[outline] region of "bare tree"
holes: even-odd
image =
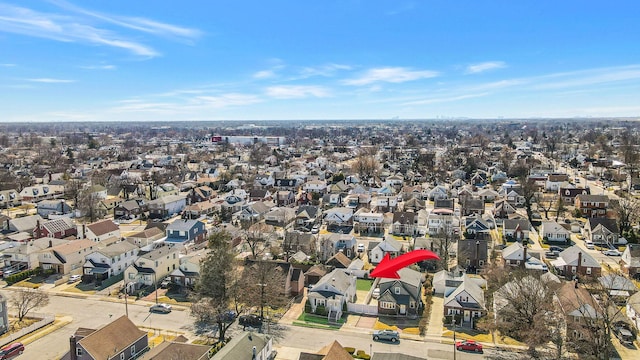
[[[354,161],[352,165],[352,170],[360,176],[362,180],[367,180],[374,176],[377,171],[379,167],[379,164],[372,155],[359,155]]]
[[[640,218],[640,209],[638,205],[637,201],[632,198],[620,198],[616,201],[612,201],[611,203],[613,210],[617,215],[618,224],[619,232],[621,236],[625,234],[628,231],[632,229],[632,225]]]
[[[247,304],[258,307],[260,316],[264,318],[264,310],[266,306],[274,307],[278,307],[284,298],[284,283],[285,274],[276,262],[258,260],[260,261],[250,262],[244,268],[241,282],[245,291],[245,300]]]
[[[555,201],[554,210],[556,214],[555,221],[557,222],[559,218],[560,217],[565,213],[567,209],[561,196],[558,196]]]
[[[536,192],[534,196],[535,200],[536,203],[538,208],[543,210],[544,212],[545,219],[549,219],[548,214],[549,216],[549,212],[552,208],[555,202],[555,196],[538,192]]]
[[[251,222],[243,222],[241,226],[245,229],[243,234],[244,241],[250,248],[252,259],[256,259],[260,255],[261,255],[268,246],[269,241],[271,240],[274,230],[273,226],[262,223],[251,224]]]
[[[27,315],[31,311],[41,307],[46,306],[49,302],[49,295],[46,293],[41,291],[24,288],[20,288],[15,291],[11,300],[11,304],[17,308],[18,317],[18,321],[21,322]]]
[[[524,200],[524,205],[527,215],[529,222],[532,223],[532,219],[533,215],[532,206],[535,200],[535,196],[537,192],[537,187],[534,182],[528,179],[527,176],[523,176],[520,179],[521,188],[520,186],[520,194]]]

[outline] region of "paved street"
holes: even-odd
[[[53,359],[67,351],[69,344],[69,336],[73,334],[78,327],[97,328],[106,324],[116,318],[125,314],[125,303],[103,301],[89,298],[83,299],[60,296],[51,296],[49,305],[36,311],[40,313],[50,313],[58,316],[68,316],[73,319],[71,323],[52,333],[35,341],[27,346],[24,355],[24,359]],[[178,333],[186,333],[192,340],[191,327],[193,320],[188,311],[175,310],[168,314],[149,313],[149,304],[128,304],[129,318],[137,325],[146,328],[172,330]],[[2,288],[0,292],[5,296],[11,297],[11,291]],[[168,334],[172,333],[162,332]]]

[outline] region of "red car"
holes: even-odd
[[[456,348],[459,352],[461,350],[479,352],[483,352],[483,348],[482,345],[473,340],[464,340],[466,341],[462,341],[456,342]]]
[[[23,353],[24,349],[24,345],[19,342],[17,342],[6,346],[1,349],[0,350],[0,358],[1,360],[10,359]]]

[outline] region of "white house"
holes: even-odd
[[[571,232],[563,227],[558,223],[554,221],[543,221],[540,227],[540,237],[550,242],[567,242],[570,238]]]

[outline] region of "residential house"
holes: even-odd
[[[593,326],[598,327],[602,325],[601,320],[603,316],[602,309],[594,297],[584,288],[573,282],[567,282],[556,291],[556,300],[558,301],[560,309],[565,319],[567,336],[571,342],[579,341],[583,339],[586,341],[594,341],[591,336],[592,329],[585,331],[586,326]]]
[[[213,360],[239,360],[243,359],[258,360],[272,360],[275,356],[275,351],[273,347],[273,341],[271,336],[265,334],[261,334],[253,332],[244,332],[236,336],[235,336],[217,352],[208,359]]]
[[[114,219],[130,220],[139,219],[145,214],[146,210],[146,206],[143,199],[134,199],[121,202],[120,204],[114,207]]]
[[[527,219],[504,219],[503,224],[503,237],[509,241],[509,240],[521,242],[525,240],[529,241],[530,230],[532,227]]]
[[[625,304],[630,295],[634,294],[638,291],[638,287],[634,283],[633,281],[624,276],[613,273],[609,273],[609,274],[599,277],[598,281],[603,289],[607,290],[612,297],[618,297],[624,299]]]
[[[371,211],[365,208],[359,208],[353,216],[354,231],[361,234],[364,233],[369,233],[378,234],[384,232],[384,214]]]
[[[120,239],[121,235],[120,229],[118,224],[114,223],[112,220],[106,219],[89,224],[85,224],[79,225],[78,233],[77,235],[79,239],[85,238],[91,240],[95,242],[99,242],[109,238],[115,238]]]
[[[204,185],[193,188],[191,191],[189,197],[190,204],[193,204],[213,199],[216,195],[216,191],[210,187],[205,185]]]
[[[404,211],[411,211],[416,212],[420,210],[426,209],[426,205],[424,201],[419,198],[414,197],[412,198],[407,200],[403,203],[403,207]]]
[[[249,191],[249,201],[253,202],[258,201],[268,201],[272,200],[272,195],[270,191],[266,189],[255,188]]]
[[[294,179],[276,179],[275,182],[274,187],[279,190],[296,190],[298,186],[298,180]],[[312,188],[316,188],[315,186],[311,186]],[[326,189],[326,185],[325,183],[325,187]]]
[[[378,264],[388,253],[392,258],[396,257],[404,252],[404,246],[400,242],[389,236],[386,236],[383,241],[375,243],[376,242],[369,242],[370,246],[375,246],[369,250],[368,255],[369,262],[373,264]]]
[[[483,199],[470,199],[468,198],[461,202],[461,215],[464,216],[478,215],[480,216],[484,214],[485,205]]]
[[[422,293],[423,274],[415,270],[408,268],[403,268],[397,271],[401,278],[397,279],[382,278],[379,283],[380,295],[378,299],[378,314],[402,316],[414,316],[418,315],[423,307],[423,304],[421,299]]]
[[[275,185],[275,181],[274,177],[270,174],[267,174],[263,175],[256,175],[253,184],[255,188],[262,189],[269,188]]]
[[[166,238],[165,242],[174,245],[180,245],[182,248],[188,244],[192,245],[204,242],[207,238],[207,231],[204,223],[198,220],[182,219],[178,219],[169,224],[166,229]]]
[[[569,243],[570,241],[571,232],[564,227],[560,224],[554,221],[543,221],[540,227],[539,234],[540,238],[542,238],[544,242],[554,242]]]
[[[179,193],[179,188],[173,184],[169,183],[165,183],[159,185],[155,187],[155,197],[159,199],[164,197],[171,196],[177,196]]]
[[[35,214],[37,215],[32,215],[21,217],[11,219],[7,221],[6,229],[10,231],[19,232],[23,232],[27,233],[32,234],[34,230],[38,224],[43,222],[42,216]]]
[[[491,239],[490,229],[490,225],[479,215],[465,217],[464,222],[464,235],[466,239]]]
[[[505,267],[509,267],[516,268],[516,267],[523,268],[527,270],[536,270],[544,272],[548,271],[547,265],[540,259],[528,253],[528,247],[519,242],[515,242],[502,250],[502,260]]]
[[[165,238],[166,238],[166,230],[163,230],[157,227],[151,227],[140,232],[129,235],[126,238],[126,240],[135,245],[146,251],[152,250],[154,242],[159,242]]]
[[[398,207],[398,197],[394,195],[379,194],[374,197],[372,197],[371,202],[371,207],[373,211],[380,212],[394,212]]]
[[[39,266],[44,270],[53,270],[56,274],[67,275],[76,270],[80,272],[84,264],[86,256],[99,248],[98,244],[88,239],[77,240],[69,241],[59,245],[49,247],[39,251],[38,257]]]
[[[391,233],[395,235],[410,236],[416,234],[416,214],[412,212],[404,212],[396,211],[393,215],[393,221],[391,229]]]
[[[165,246],[161,246],[149,252],[139,256],[134,263],[126,268],[124,274],[124,279],[126,286],[126,291],[130,294],[144,286],[150,286],[160,281],[167,276],[173,271],[179,268],[179,251],[178,247]]]
[[[606,217],[609,204],[609,197],[606,195],[586,195],[580,194],[575,197],[575,207],[579,210],[583,217],[587,218],[594,217]]]
[[[0,335],[5,334],[10,328],[8,317],[7,299],[4,295],[0,294]]]
[[[77,229],[76,225],[72,219],[65,217],[60,218],[41,222],[37,222],[36,228],[33,231],[33,237],[37,239],[38,238],[46,237],[62,239],[69,237],[76,237],[77,233]]]
[[[110,214],[115,213],[115,208],[122,204],[125,200],[119,197],[111,197],[113,198],[103,199],[98,202],[97,213],[101,216],[105,216],[106,214]]]
[[[316,235],[297,231],[286,231],[283,243],[283,250],[287,255],[292,254],[298,252],[302,252],[309,255],[317,252],[316,248],[317,242]]]
[[[598,245],[619,245],[619,233],[617,221],[614,219],[597,217],[599,218],[588,218],[583,230],[584,238],[589,240]]]
[[[442,270],[436,273],[433,278],[432,283],[435,294],[441,294],[446,298],[454,291],[465,281],[471,281],[476,283],[476,285],[482,288],[486,288],[488,282],[481,277],[481,276],[473,274],[466,274],[462,268],[457,267],[451,270]]]
[[[356,256],[356,239],[353,235],[349,234],[330,233],[330,234],[321,235],[319,240],[320,250],[320,258],[323,262],[338,252],[343,252],[348,258],[352,258]]]
[[[183,217],[190,219],[195,219],[199,218],[203,216],[211,216],[215,213],[220,211],[220,204],[212,200],[205,201],[196,203],[186,206],[183,212]]]
[[[525,200],[524,196],[521,195],[522,191],[519,187],[512,187],[514,188],[510,188],[503,193],[504,197],[504,198],[508,203],[514,207],[520,207],[524,205]]]
[[[40,251],[47,248],[67,243],[70,241],[53,238],[41,238],[39,239],[35,239],[27,243],[20,243],[12,242],[9,247],[2,250],[3,257],[3,261],[2,265],[20,269],[33,269],[40,266],[39,259]]]
[[[312,353],[302,352],[299,355],[298,360],[349,360],[353,358],[352,356],[338,341],[334,340],[333,342],[325,346],[316,353]],[[403,359],[395,358],[395,360],[420,360],[418,359]],[[376,357],[372,357],[373,360]],[[375,353],[376,355],[379,353]],[[372,356],[375,354],[371,354]]]
[[[19,197],[26,202],[33,202],[35,203],[43,200],[61,198],[64,194],[64,186],[62,185],[38,184],[40,185],[35,185],[26,187],[19,193]]]
[[[313,266],[303,274],[304,278],[304,282],[305,286],[312,286],[316,284],[329,272],[329,268],[323,264],[318,264]]]
[[[545,183],[545,190],[548,191],[553,192],[557,192],[562,185],[567,182],[568,182],[569,178],[568,174],[547,174],[547,177]]]
[[[444,199],[448,198],[448,190],[443,186],[438,185],[433,188],[429,191],[427,196],[430,201],[434,201],[438,199]]]
[[[315,313],[321,307],[327,315],[329,320],[336,321],[342,317],[344,304],[355,302],[356,290],[356,277],[348,275],[338,269],[336,269],[322,277],[312,288],[308,290],[307,296],[309,304],[311,308],[311,312]]]
[[[327,226],[327,228],[337,226],[352,225],[353,220],[352,218],[354,213],[353,209],[344,207],[338,207],[327,210],[323,214],[323,221]]]
[[[351,262],[351,260],[345,255],[341,252],[338,252],[328,259],[325,263],[325,265],[338,269],[344,269],[348,268]]]
[[[564,276],[569,279],[571,279],[577,276],[591,276],[598,277],[601,273],[601,264],[587,252],[576,245],[574,245],[566,249],[560,253],[558,259],[551,262],[551,265],[555,267],[559,274]]]
[[[85,282],[94,282],[99,283],[113,276],[116,276],[122,273],[126,267],[133,263],[138,256],[139,248],[131,243],[122,241],[99,249],[85,256],[85,262],[83,266],[83,276],[82,280]]]
[[[18,191],[14,189],[9,189],[0,191],[0,209],[7,209],[18,206],[22,204],[22,199]]]
[[[72,208],[62,199],[56,199],[54,200],[43,200],[37,203],[37,214],[43,218],[48,219],[50,215],[66,215],[72,213]]]
[[[287,190],[281,190],[276,192],[276,196],[275,197],[277,206],[294,206],[295,204],[296,199],[295,194],[293,191]]]
[[[561,187],[557,190],[560,197],[565,204],[575,204],[575,198],[579,195],[590,195],[590,188],[564,187]]]
[[[427,220],[427,231],[429,235],[433,236],[439,233],[455,234],[459,232],[459,221],[458,217],[454,214],[453,210],[447,209],[433,209],[429,214]]]
[[[245,204],[238,213],[234,214],[234,217],[238,220],[244,222],[249,222],[256,223],[262,220],[265,214],[270,211],[270,207],[263,202],[259,201],[253,203]]]
[[[465,239],[463,240],[458,240],[457,258],[458,266],[466,269],[467,273],[476,273],[486,265],[488,258],[488,241],[483,239]]]
[[[634,279],[638,279],[640,276],[640,244],[628,244],[622,254],[621,258],[619,262],[621,270],[626,274]]]
[[[171,282],[177,284],[190,287],[194,285],[200,275],[200,265],[202,261],[207,255],[204,251],[198,253],[194,253],[181,257],[179,263],[179,268],[171,272],[170,275]]]
[[[303,187],[303,191],[313,193],[323,194],[327,192],[327,185],[326,181],[320,180],[310,180],[303,184],[302,189]]]
[[[636,292],[635,294],[631,295],[627,301],[626,308],[626,313],[628,318],[632,322],[636,329],[640,329],[640,292]]]
[[[445,297],[444,302],[444,316],[453,316],[456,322],[462,326],[473,327],[474,322],[479,318],[485,315],[487,312],[483,289],[479,286],[477,282],[472,280],[468,277],[463,277],[461,282],[455,290]]]
[[[514,214],[516,214],[516,208],[506,200],[502,199],[495,202],[494,204],[494,208],[492,211],[494,217],[498,219],[507,219]]]
[[[476,195],[478,198],[484,202],[492,202],[499,198],[500,196],[499,192],[489,188],[479,189]]]
[[[317,206],[309,205],[302,205],[297,208],[296,213],[296,220],[295,218],[296,227],[303,227],[310,230],[319,218],[321,212]]]
[[[110,323],[96,330],[84,328],[79,328],[71,337],[69,342],[70,350],[63,358],[73,360],[131,360],[139,358],[140,354],[145,353],[149,348],[147,331],[140,330],[127,316],[123,315]]]
[[[155,346],[150,350],[142,355],[138,360],[173,360],[177,359],[184,360],[209,360],[210,351],[212,347],[209,345],[200,345],[191,343],[187,343],[175,341],[168,341],[166,340]]]
[[[149,218],[154,219],[167,219],[181,212],[186,206],[186,197],[181,195],[169,195],[149,201],[147,204],[149,212]]]
[[[296,214],[296,210],[288,207],[278,207],[280,208],[275,208],[264,214],[264,219],[266,224],[274,225],[283,227],[294,221]]]

